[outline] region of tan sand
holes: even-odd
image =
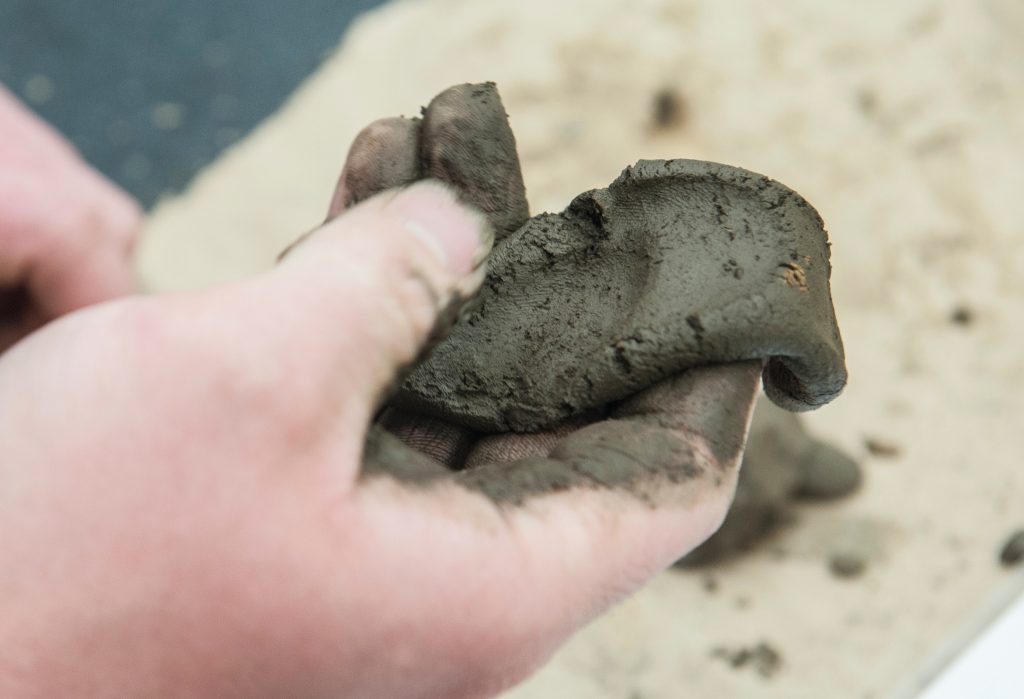
[[[277,251],[321,218],[349,143],[360,127],[377,116],[413,113],[449,83],[497,80],[517,135],[533,210],[560,210],[574,193],[609,183],[623,166],[641,157],[714,159],[765,173],[795,188],[817,206],[830,228],[833,244],[833,294],[846,342],[852,382],[842,399],[808,418],[813,428],[864,459],[868,478],[862,493],[841,504],[804,507],[798,522],[758,554],[710,573],[718,589],[707,590],[709,573],[670,572],[581,634],[532,681],[508,694],[509,698],[887,697],[1010,578],[997,564],[997,550],[1011,530],[1024,524],[1024,123],[1024,6],[1017,0],[824,3],[817,0],[733,1],[605,0],[403,0],[358,21],[336,54],[275,117],[202,173],[184,195],[163,203],[153,215],[141,254],[141,274],[153,289],[187,288],[251,274],[270,265]],[[752,663],[735,669],[712,650],[753,647],[763,640],[782,655],[781,667],[767,678]],[[664,87],[678,92],[684,105],[681,124],[657,132],[651,127],[654,94]],[[827,556],[835,550],[867,555],[868,570],[858,579],[839,580],[828,573]],[[866,436],[892,442],[900,454],[886,459],[866,454]],[[966,326],[951,322],[950,314],[962,305],[973,318]]]

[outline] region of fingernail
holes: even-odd
[[[436,180],[425,180],[412,185],[400,191],[387,205],[388,209],[398,214],[406,231],[417,240],[453,273],[463,276],[477,269],[487,257],[493,244],[494,236],[489,220],[481,213],[459,202],[456,194],[450,187]]]

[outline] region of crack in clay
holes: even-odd
[[[667,428],[628,417],[585,427],[562,439],[547,456],[476,467],[457,473],[456,480],[500,502],[519,502],[528,494],[550,492],[586,482],[630,487],[661,477],[672,483],[708,476],[708,464],[723,468],[737,461],[743,447],[753,378],[760,374],[770,399],[789,410],[810,410],[838,396],[846,381],[843,350],[831,302],[829,246],[820,216],[801,196],[769,178],[736,167],[695,160],[644,160],[626,168],[608,187],[581,193],[560,213],[545,213],[530,218],[513,134],[496,88],[492,83],[451,87],[432,100],[419,119],[384,119],[357,135],[341,178],[330,215],[381,191],[434,177],[456,187],[462,199],[483,211],[493,224],[496,240],[478,299],[457,321],[446,317],[437,335],[448,333],[404,379],[389,401],[390,410],[452,424],[477,435],[536,432],[556,428],[585,414],[616,415],[617,407],[639,403],[662,382],[672,382],[702,409],[687,408],[697,426],[666,439]],[[403,452],[401,442],[376,429],[368,439],[366,474],[386,471],[388,457],[400,463],[394,474],[411,481],[435,479],[439,471]],[[679,441],[684,433],[710,451],[706,458]]]

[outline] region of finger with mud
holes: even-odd
[[[424,111],[421,144],[421,153],[424,176],[438,178],[456,187],[462,194],[464,200],[480,209],[492,219],[498,240],[518,229],[529,217],[528,205],[515,141],[504,106],[494,83],[455,85],[436,96]]]
[[[327,220],[333,219],[344,210],[385,190],[410,184],[421,177],[421,170],[419,161],[421,120],[395,117],[379,119],[363,129],[356,137],[351,146],[329,207]]]

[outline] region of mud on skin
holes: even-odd
[[[494,84],[453,86],[436,97],[417,119],[381,119],[355,138],[329,215],[383,190],[430,177],[449,183],[493,221],[496,238],[485,283],[473,306],[402,383],[368,441],[365,473],[386,471],[406,480],[432,480],[462,468],[456,479],[502,503],[575,485],[630,485],[656,477],[683,481],[735,463],[740,453],[759,372],[770,399],[789,410],[810,410],[836,397],[846,382],[844,358],[829,291],[829,249],[820,217],[800,195],[761,175],[719,164],[690,160],[642,161],[628,168],[607,188],[582,193],[561,213],[530,217],[514,139]],[[681,410],[691,424],[665,425],[665,382],[693,398]],[[690,442],[664,438],[666,428],[691,434]]]

